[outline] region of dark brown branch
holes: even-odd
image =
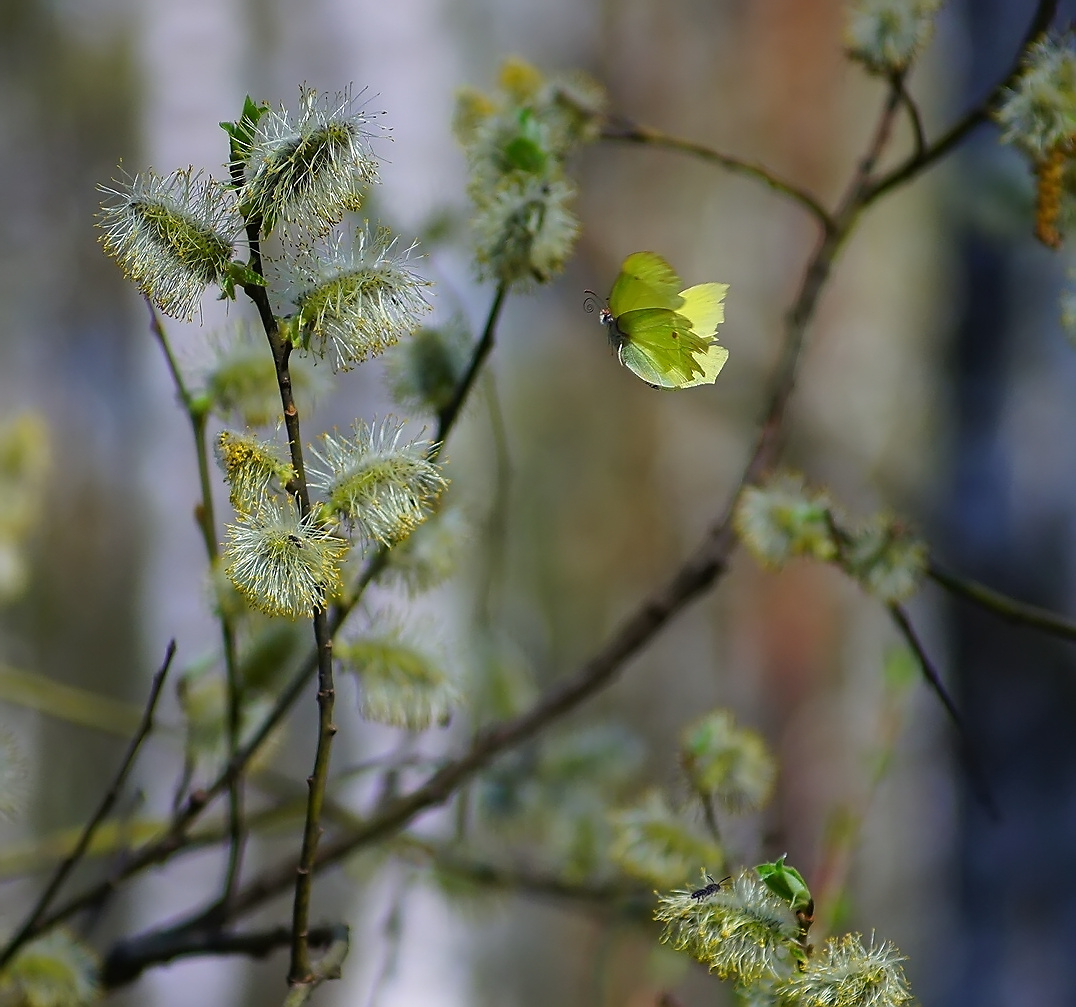
[[[37,925],[64,883],[85,854],[96,831],[114,806],[131,771],[142,744],[153,728],[153,719],[162,688],[176,650],[176,645],[174,639],[168,644],[163,662],[154,676],[140,725],[131,740],[116,775],[97,808],[86,824],[75,846],[59,865],[28,917],[0,954],[0,969],[35,935]]]
[[[317,982],[309,957],[308,934],[313,864],[322,831],[321,816],[331,759],[332,742],[337,730],[333,720],[335,697],[332,661],[332,637],[325,608],[318,606],[312,615],[317,659],[319,727],[314,768],[308,780],[309,798],[298,866],[295,870],[295,890],[292,931],[293,937],[289,981],[294,987]],[[301,518],[308,519],[311,511],[302,445],[298,410],[295,403],[289,364],[292,344],[281,337],[264,288],[252,285],[245,290],[258,307],[273,356],[294,474],[294,490]],[[252,236],[252,260],[257,253],[258,243]]]
[[[1019,601],[973,580],[959,576],[931,563],[928,570],[929,577],[951,593],[981,607],[1014,624],[1024,625],[1067,640],[1076,641],[1076,622],[1052,611]]]
[[[901,164],[877,180],[872,186],[864,201],[865,205],[872,203],[890,190],[905,183],[937,162],[956,146],[975,128],[986,121],[1004,90],[1016,80],[1022,71],[1024,56],[1029,46],[1048,30],[1056,14],[1059,0],[1039,0],[1031,21],[1008,72],[990,91],[986,97],[959,120],[941,137],[921,152],[917,151]]]
[[[255,958],[263,958],[291,944],[291,927],[281,926],[263,931],[232,932],[206,928],[194,928],[183,931],[168,930],[146,934],[133,941],[121,942],[114,947],[103,963],[101,981],[104,988],[110,990],[135,981],[146,969],[187,957],[240,955]],[[310,927],[309,942],[312,947],[326,947],[339,940],[348,938],[348,929],[344,924]]]
[[[904,608],[899,603],[891,603],[887,607],[895,624],[914,654],[925,679],[944,707],[955,729],[958,741],[961,760],[976,797],[991,817],[1000,818],[999,813],[962,717],[944,684],[937,669],[917,634]]]
[[[794,185],[781,179],[764,167],[720,152],[701,144],[680,138],[618,118],[615,122],[610,120],[602,131],[601,138],[605,140],[620,141],[673,150],[689,154],[734,173],[754,179],[799,204],[813,216],[824,229],[833,226],[831,215],[812,195]]]

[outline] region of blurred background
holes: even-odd
[[[843,0],[395,0],[316,0],[300,5],[264,0],[0,0],[0,395],[5,419],[33,409],[46,418],[52,470],[26,591],[0,614],[0,663],[140,705],[168,638],[176,637],[181,667],[212,658],[218,639],[193,511],[198,485],[188,429],[138,295],[96,245],[97,186],[125,170],[197,166],[221,176],[228,146],[217,122],[237,118],[245,95],[294,108],[300,82],[332,92],[354,82],[392,129],[379,144],[383,182],[369,211],[407,236],[429,237],[420,270],[434,282],[436,318],[480,329],[493,292],[474,281],[467,247],[466,163],[450,132],[455,89],[466,84],[490,90],[502,58],[514,53],[546,70],[585,69],[607,89],[611,112],[768,166],[832,206],[866,144],[884,93],[842,54]],[[847,868],[842,925],[895,941],[924,1004],[1076,1004],[1076,939],[1068,919],[1076,887],[1066,863],[1076,845],[1073,651],[923,590],[911,612],[965,715],[1000,817],[985,812],[955,761],[956,742],[935,698],[919,684],[895,699],[882,674],[887,652],[899,643],[884,610],[834,569],[803,563],[769,574],[740,552],[729,575],[629,665],[620,681],[571,720],[629,732],[639,746],[642,780],[677,791],[676,740],[685,722],[720,704],[765,736],[781,762],[777,794],[753,840],[767,857],[787,852],[815,888]],[[804,212],[757,185],[673,153],[601,141],[574,163],[583,233],[569,269],[543,290],[510,298],[486,380],[448,446],[453,498],[469,527],[459,575],[426,603],[433,630],[465,666],[476,620],[543,685],[577,668],[634,606],[687,556],[723,509],[750,451],[784,316],[816,234]],[[1073,612],[1076,356],[1057,319],[1066,262],[1031,239],[1032,187],[1022,161],[983,127],[956,157],[877,205],[843,253],[814,325],[790,416],[786,460],[859,518],[889,508],[920,529],[946,565],[1039,604]],[[733,1001],[729,989],[655,944],[659,929],[554,901],[510,895],[460,903],[397,867],[353,866],[317,896],[355,927],[344,980],[318,992],[323,1004],[647,1005],[670,989],[684,1005]],[[625,255],[644,248],[666,255],[689,284],[716,279],[731,284],[722,339],[731,357],[715,388],[658,394],[616,365],[595,316],[582,312],[583,289],[608,290]],[[1,821],[0,931],[16,924],[33,888],[11,864],[42,837],[85,820],[123,748],[123,735],[36,713],[7,695],[0,721],[25,760],[19,813]],[[976,102],[1010,64],[1030,11],[1016,0],[947,3],[931,47],[909,82],[931,136]],[[155,970],[113,998],[119,1004],[264,1003],[281,994],[284,958],[263,963],[194,960]],[[130,887],[95,924],[96,947],[200,903],[219,885],[219,855],[190,856]],[[304,418],[306,435],[392,410],[379,361],[327,384]],[[148,749],[130,816],[168,811],[178,750],[166,733]],[[169,326],[182,363],[195,374],[215,333],[248,316],[248,305],[205,300],[202,326]],[[339,765],[394,749],[397,736],[340,713]],[[312,755],[313,692],[276,764],[301,780]],[[881,741],[893,736],[892,764],[876,789],[871,783]],[[450,727],[428,743],[436,751],[463,744]],[[911,149],[903,122],[891,155]],[[839,841],[849,820],[859,827],[848,850]],[[270,856],[254,843],[248,871]],[[285,918],[281,901],[263,919]]]

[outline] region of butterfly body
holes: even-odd
[[[716,327],[724,318],[723,300],[727,289],[727,284],[707,283],[680,290],[680,278],[665,260],[653,252],[638,252],[628,256],[612,289],[607,305],[601,308],[598,318],[607,326],[610,342],[616,351],[620,362],[648,384],[660,388],[685,388],[713,382],[727,359],[728,351],[716,343]]]

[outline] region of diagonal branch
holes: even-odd
[[[988,95],[959,120],[941,137],[921,151],[917,151],[874,183],[864,201],[865,205],[872,203],[892,189],[905,183],[940,160],[956,146],[974,129],[988,120],[990,113],[1005,89],[1013,84],[1023,70],[1023,60],[1029,46],[1048,30],[1056,14],[1059,0],[1038,0],[1035,11],[1008,72],[990,91]]]
[[[1000,815],[963,719],[941,678],[937,668],[919,638],[905,610],[900,604],[892,603],[887,606],[892,619],[913,652],[925,678],[945,709],[956,730],[961,760],[976,797],[990,816],[996,820]]]
[[[831,216],[818,200],[805,191],[775,175],[767,168],[715,150],[706,146],[622,119],[607,123],[601,134],[602,139],[667,149],[689,154],[733,173],[754,179],[802,206],[824,229],[834,225]]]
[[[134,981],[150,966],[165,964],[183,958],[198,956],[224,956],[239,955],[255,958],[263,958],[291,944],[291,927],[280,926],[266,930],[239,932],[194,928],[181,932],[170,932],[167,939],[158,939],[139,948],[137,956],[130,956],[127,944],[118,944],[103,962],[100,982],[105,989],[113,989]],[[309,934],[310,947],[327,947],[340,939],[347,940],[348,928],[342,924],[311,927]]]
[[[62,886],[85,854],[97,829],[108,815],[117,800],[132,769],[142,744],[153,728],[153,718],[165,679],[176,651],[176,645],[173,639],[167,646],[164,661],[153,677],[141,723],[131,740],[116,775],[97,808],[86,824],[75,846],[59,865],[28,917],[0,954],[0,970],[36,933],[38,924]]]
[[[927,575],[942,587],[953,594],[985,609],[1012,623],[1029,626],[1042,632],[1076,642],[1076,622],[1049,610],[1019,601],[969,578],[961,577],[931,562]]]

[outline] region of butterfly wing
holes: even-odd
[[[688,382],[677,387],[691,387],[714,382],[728,358],[729,353],[728,349],[714,342],[710,342],[704,352],[694,354],[695,363],[701,368],[701,374],[696,375]]]
[[[614,316],[619,316],[626,312],[649,308],[679,309],[683,299],[678,291],[682,281],[673,269],[663,258],[652,252],[643,251],[634,253],[626,258],[609,296],[609,308]]]
[[[680,292],[683,302],[676,310],[690,321],[692,330],[698,335],[707,339],[712,337],[718,325],[724,321],[724,300],[729,285],[721,283],[705,283],[690,287]]]
[[[688,387],[714,379],[706,377],[707,365],[702,361],[706,361],[711,343],[692,332],[689,320],[677,312],[664,308],[646,308],[627,312],[616,318],[616,329],[619,336],[618,355],[622,363],[644,381],[657,387],[670,388]]]

